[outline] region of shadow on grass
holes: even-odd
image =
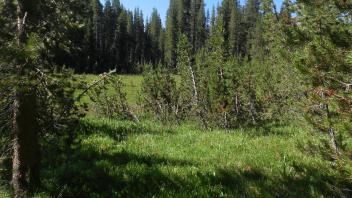
[[[220,184],[223,188],[224,192],[231,197],[238,197],[238,195],[243,195],[246,197],[351,197],[352,195],[351,189],[352,181],[339,177],[339,176],[327,173],[322,170],[300,164],[293,166],[295,174],[290,176],[282,174],[278,177],[268,176],[262,173],[259,169],[243,170],[218,170],[218,176],[214,178],[215,184]]]
[[[282,122],[269,122],[271,123],[266,123],[255,128],[255,127],[250,128],[252,127],[247,128],[248,131],[252,131],[251,132],[250,134],[254,136],[268,136],[272,135],[279,136],[289,136],[294,134],[298,132],[300,128],[297,128],[297,126],[290,123]],[[254,132],[253,129],[256,129]]]
[[[86,120],[81,120],[76,130],[82,135],[99,134],[108,135],[116,141],[123,141],[128,135],[137,134],[149,134],[176,133],[172,128],[158,127],[149,122],[143,123],[137,123],[130,121],[122,121],[106,120],[102,121]]]
[[[140,155],[124,151],[114,154],[102,154],[93,150],[74,150],[75,153],[70,161],[62,166],[56,168],[56,173],[54,174],[48,170],[47,178],[56,178],[56,182],[61,188],[64,197],[115,197],[123,195],[133,195],[138,197],[153,193],[158,193],[160,186],[172,187],[172,189],[179,189],[183,186],[177,178],[172,179],[165,175],[158,167],[166,166],[179,167],[196,166],[191,162],[183,160],[170,159],[153,155]],[[49,189],[54,197],[61,193],[54,189]]]
[[[54,197],[61,195],[68,198],[73,197],[175,197],[319,197],[323,196],[330,197],[352,197],[351,191],[352,187],[351,181],[342,178],[338,175],[330,171],[292,162],[290,166],[293,170],[290,175],[278,172],[269,174],[265,173],[262,168],[255,168],[249,167],[224,169],[210,168],[192,161],[168,158],[163,156],[134,153],[124,150],[112,152],[102,152],[90,147],[86,147],[78,142],[73,149],[69,159],[64,160],[60,154],[57,155],[60,163],[55,163],[51,158],[50,163],[44,163],[42,178],[43,178],[44,190]],[[160,130],[156,130],[151,127],[133,125],[113,126],[106,124],[95,124],[85,123],[79,130],[84,136],[93,133],[99,133],[113,137],[117,144],[130,134],[137,133],[160,133]],[[47,153],[48,156],[54,153]]]
[[[136,154],[124,151],[114,154],[102,154],[92,150],[88,152],[84,151],[76,150],[73,159],[64,165],[56,168],[54,173],[47,170],[46,178],[51,179],[55,178],[54,183],[63,188],[53,187],[47,189],[54,197],[61,193],[66,197],[179,197],[288,197],[318,197],[322,196],[333,197],[351,197],[350,191],[352,183],[326,171],[300,164],[291,166],[296,172],[291,175],[280,174],[279,176],[267,175],[260,169],[251,168],[217,169],[214,172],[209,170],[204,170],[196,163],[184,160],[171,159],[154,155],[144,155]],[[195,172],[189,171],[195,167],[200,168]]]

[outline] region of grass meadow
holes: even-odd
[[[202,130],[194,124],[172,125],[163,125],[156,121],[144,120],[140,123],[100,118],[88,114],[77,126],[74,132],[75,138],[70,148],[65,148],[65,141],[61,141],[60,145],[50,144],[50,136],[44,145],[42,174],[43,182],[43,188],[35,197],[193,197],[342,197],[349,193],[345,191],[351,186],[351,180],[343,174],[349,174],[346,170],[346,164],[334,164],[335,168],[325,156],[319,152],[323,136],[312,132],[311,128],[303,122],[293,122],[288,125],[271,124],[265,127],[233,130]],[[142,81],[142,76],[120,76],[126,85],[127,99],[132,105],[136,104]],[[89,82],[96,79],[96,75],[78,76]],[[9,192],[0,187],[0,197],[10,197]],[[53,156],[52,153],[65,153],[69,154]],[[85,102],[89,102],[87,97]]]

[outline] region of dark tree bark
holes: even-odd
[[[39,175],[39,165],[40,159],[39,155],[38,130],[36,106],[36,91],[35,86],[33,86],[24,79],[25,74],[24,67],[27,63],[23,63],[19,60],[16,67],[18,83],[14,93],[13,114],[13,118],[12,122],[13,126],[12,132],[13,138],[13,166],[12,185],[14,192],[14,197],[26,197],[29,189],[34,190],[36,186],[40,184]],[[17,7],[17,44],[19,48],[22,48],[27,39],[26,32],[26,21],[29,14],[26,10],[26,6],[30,6],[30,3],[24,3],[24,1],[19,0]]]
[[[13,170],[12,183],[15,195],[15,197],[24,197],[28,189],[34,190],[39,183],[39,146],[37,132],[38,128],[36,122],[36,98],[35,91],[31,88],[25,87],[16,91],[16,93],[13,107],[14,111],[13,118]],[[27,179],[27,175],[29,176],[29,180]]]

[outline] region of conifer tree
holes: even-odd
[[[137,8],[134,12],[134,22],[133,20],[134,25],[133,29],[134,29],[135,38],[133,42],[134,46],[134,50],[133,57],[131,62],[132,62],[134,66],[138,63],[142,63],[144,60],[143,55],[144,57],[144,50],[143,52],[145,40],[144,39],[144,28],[145,30],[144,24],[144,20],[142,12]],[[130,71],[134,71],[134,67],[133,69]]]
[[[249,27],[253,27],[255,26],[257,21],[260,16],[259,13],[260,5],[260,1],[258,0],[249,0],[246,2],[245,9],[245,20],[246,22]]]
[[[113,10],[110,0],[107,0],[104,7],[104,14],[103,21],[104,25],[103,38],[104,42],[103,53],[104,65],[102,65],[103,69],[103,71],[107,71],[109,69],[113,68],[113,60],[111,60],[111,57],[113,57],[111,44],[113,43],[114,32],[115,28],[115,22]]]
[[[220,8],[220,14],[221,14],[224,26],[224,37],[226,45],[231,45],[234,43],[229,43],[230,31],[230,26],[233,26],[232,22],[236,22],[235,21],[231,21],[231,18],[236,16],[232,16],[232,13],[233,15],[236,11],[234,10],[237,9],[237,2],[236,2],[233,0],[223,0]],[[231,48],[230,46],[226,46],[226,48]]]
[[[94,52],[95,58],[94,63],[95,67],[102,65],[103,42],[103,28],[102,24],[103,9],[101,4],[99,0],[92,0],[92,7],[93,13],[92,20],[92,24],[91,24],[93,28],[92,27],[94,38]],[[94,68],[98,71],[102,71],[102,68]]]
[[[180,37],[177,47],[177,61],[179,73],[181,77],[180,94],[181,106],[185,109],[189,109],[198,105],[198,93],[196,81],[196,76],[195,71],[192,64],[193,64],[192,59],[193,59],[192,54],[192,47],[188,40],[188,39],[186,35],[182,34]]]
[[[170,6],[167,12],[166,28],[165,39],[165,60],[170,68],[175,68],[176,66],[176,51],[175,51],[177,43],[178,27],[178,10],[177,5],[178,5],[176,0],[170,0]]]
[[[122,11],[117,21],[117,26],[115,32],[115,38],[114,45],[116,49],[116,55],[117,65],[114,67],[118,67],[120,72],[122,72],[126,70],[125,66],[128,61],[128,44],[127,19],[127,13],[124,11]]]
[[[296,2],[296,23],[289,28],[294,31],[287,35],[293,38],[287,40],[291,42],[291,46],[298,46],[294,53],[294,60],[295,64],[305,77],[309,79],[309,83],[313,90],[309,92],[309,102],[307,102],[307,116],[314,126],[328,135],[333,153],[335,157],[342,153],[341,146],[344,140],[337,137],[343,137],[348,134],[341,125],[346,124],[350,124],[351,96],[350,88],[351,76],[351,67],[346,61],[346,56],[352,45],[351,35],[350,10],[351,3],[344,1],[317,1],[309,2],[300,0]]]
[[[207,23],[205,13],[205,9],[204,0],[199,0],[197,1],[195,0],[195,12],[192,14],[195,15],[193,21],[195,21],[194,30],[195,28],[195,33],[193,33],[193,43],[194,41],[193,48],[193,53],[194,53],[198,50],[203,47],[207,38]]]
[[[163,29],[161,19],[156,9],[153,9],[152,15],[150,21],[150,28],[148,31],[151,41],[151,57],[152,63],[156,64],[157,63],[162,60],[163,50],[163,38],[162,40],[163,34]]]
[[[228,29],[227,27],[228,34],[227,32],[228,38],[228,46],[229,54],[239,56],[240,50],[240,37],[239,39],[240,33],[240,27],[241,17],[240,13],[239,4],[237,0],[236,0],[231,8],[230,16],[228,20],[229,20]]]
[[[209,37],[213,34],[215,30],[214,30],[216,22],[216,10],[214,6],[213,5],[212,10],[210,21],[210,29],[209,27],[210,31],[208,32],[210,32]]]
[[[142,91],[143,94],[142,97],[143,106],[146,112],[151,113],[158,119],[164,122],[168,122],[177,121],[180,119],[179,112],[180,108],[179,103],[179,95],[175,79],[168,70],[168,69],[160,65],[152,66],[148,64],[145,70],[143,82]]]
[[[118,0],[113,0],[112,3],[112,7],[114,14],[116,17],[120,14],[121,10],[121,8],[120,1]]]
[[[207,109],[211,111],[207,113],[214,114],[210,116],[215,116],[215,120],[218,120],[217,124],[223,123],[224,128],[228,126],[228,108],[230,103],[228,99],[228,75],[227,71],[225,67],[226,53],[224,33],[223,15],[219,14],[216,18],[215,26],[213,27],[212,34],[207,43],[207,47],[209,51],[207,53],[207,60],[206,64],[208,68],[207,68],[206,72],[208,73],[206,85],[208,93],[203,95],[207,97],[208,105]]]
[[[178,13],[177,17],[178,23],[178,29],[180,33],[184,33],[188,38],[190,41],[192,35],[191,34],[191,29],[192,7],[192,0],[179,0],[177,1],[178,9]]]
[[[17,11],[13,10],[17,16],[17,21],[10,21],[16,29],[16,34],[11,37],[6,38],[6,41],[0,47],[0,73],[1,77],[0,88],[1,92],[0,97],[0,103],[6,101],[10,111],[4,111],[5,114],[9,114],[7,122],[11,126],[12,166],[12,183],[14,197],[28,197],[27,191],[35,192],[40,184],[40,158],[41,154],[40,149],[39,138],[41,134],[60,132],[65,132],[64,128],[68,126],[75,111],[74,109],[75,105],[72,97],[73,92],[69,85],[70,83],[66,81],[71,75],[65,75],[61,65],[57,65],[51,60],[55,60],[58,51],[71,50],[73,41],[69,40],[70,36],[65,32],[61,32],[62,29],[71,29],[80,25],[79,21],[69,21],[77,14],[75,10],[71,10],[71,6],[70,2],[62,1],[48,2],[37,0],[39,1],[16,1]],[[2,115],[0,118],[2,124]],[[0,128],[2,134],[3,128]],[[68,7],[66,3],[70,3]]]
[[[253,47],[253,41],[256,41],[255,38],[260,31],[260,22],[257,20],[260,20],[260,13],[259,15],[260,4],[259,0],[248,0],[246,3],[245,8],[244,25],[246,34],[244,44],[245,42],[244,53],[250,57],[250,51],[256,46],[254,45]]]

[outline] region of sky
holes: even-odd
[[[153,8],[156,8],[160,14],[164,24],[166,18],[166,14],[169,4],[169,0],[120,0],[121,4],[126,8],[130,10],[132,10],[137,7],[141,9],[142,10],[145,17],[149,17],[151,15]],[[220,0],[205,0],[206,8],[207,9],[211,10],[212,7],[217,5]],[[282,7],[281,6],[282,0],[274,0],[278,8]],[[242,4],[246,1],[244,0],[240,0]],[[100,0],[104,5],[105,0]]]

